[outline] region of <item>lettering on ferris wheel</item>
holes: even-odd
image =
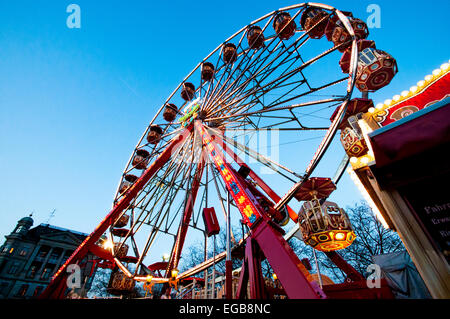
[[[213,160],[224,180],[241,213],[246,217],[249,227],[257,220],[257,212],[246,195],[242,187],[234,175],[229,169],[227,164],[223,160],[218,150],[216,150],[209,136],[206,132],[202,126],[201,131],[203,140],[207,148],[210,153]]]

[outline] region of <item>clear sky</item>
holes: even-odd
[[[191,69],[212,50],[241,27],[273,10],[296,3],[289,1],[137,1],[73,0],[11,1],[1,0],[0,5],[0,174],[0,237],[8,234],[20,218],[34,212],[35,225],[46,222],[52,209],[56,209],[56,214],[49,223],[59,226],[90,233],[110,209],[114,193],[123,169],[140,136],[157,109]],[[448,35],[450,24],[448,17],[450,6],[448,0],[434,1],[387,1],[383,0],[355,1],[325,1],[364,20],[369,16],[365,8],[373,2],[381,7],[381,29],[370,29],[370,39],[375,40],[378,48],[388,51],[397,59],[400,71],[391,84],[372,96],[377,103],[409,88],[450,58]],[[72,2],[81,7],[81,29],[68,29],[66,8]],[[346,176],[339,192],[345,205],[361,199],[355,188]]]

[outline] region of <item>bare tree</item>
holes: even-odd
[[[89,298],[107,298],[112,296],[107,292],[107,290],[108,284],[110,279],[111,271],[110,269],[106,269],[98,268],[97,270],[90,289],[87,295],[88,295]]]
[[[351,207],[345,207],[351,221],[356,237],[352,245],[345,249],[338,251],[339,254],[362,275],[367,276],[367,267],[373,263],[372,256],[405,250],[402,242],[396,232],[385,229],[376,217],[366,202],[360,202]],[[321,274],[328,276],[336,283],[343,282],[346,276],[323,252],[315,251]],[[204,252],[203,243],[198,242],[188,247],[182,257],[182,271],[186,270],[204,261]],[[305,244],[300,240],[294,237],[288,243],[300,259],[307,258],[313,268],[312,272],[317,272],[313,251],[313,248]],[[222,230],[217,239],[216,253],[224,251],[226,247],[226,232]],[[267,278],[272,278],[273,271],[267,260],[262,261],[262,268],[263,276]],[[225,273],[225,265],[223,261],[216,264],[216,271]],[[240,267],[243,261],[238,259],[233,259],[233,269]],[[212,257],[212,248],[210,244],[208,248],[208,258]],[[233,229],[233,234],[239,234],[242,239],[241,231]]]
[[[111,269],[106,269],[98,268],[97,270],[90,289],[87,295],[89,299],[90,298],[106,298],[117,297],[110,294],[107,289],[112,271]],[[144,296],[145,292],[143,288],[141,283],[136,282],[135,286],[132,292],[126,294],[124,297],[129,298],[138,298]]]

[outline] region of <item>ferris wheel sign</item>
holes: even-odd
[[[208,133],[200,122],[196,120],[195,127],[200,133],[208,151],[222,177],[226,183],[226,186],[243,216],[246,223],[250,228],[261,216],[253,203],[244,189],[244,187],[230,167],[229,164],[224,161],[224,157],[221,151],[217,148],[217,144],[213,141],[213,137]]]

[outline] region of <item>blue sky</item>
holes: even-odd
[[[0,1],[0,170],[2,185],[0,189],[0,237],[8,234],[20,218],[34,212],[35,225],[46,221],[51,211],[56,208],[56,215],[50,222],[55,225],[89,233],[110,209],[114,193],[122,171],[140,136],[157,109],[185,76],[200,60],[241,27],[271,11],[296,3],[288,1],[162,1],[157,3],[146,1],[27,1]],[[447,16],[450,6],[449,1],[329,1],[325,3],[352,13],[365,21],[369,15],[365,9],[373,2],[381,7],[381,29],[370,29],[370,38],[376,41],[377,47],[391,53],[397,60],[400,71],[390,85],[372,96],[376,104],[412,86],[450,58],[448,36],[450,23]],[[356,187],[345,176],[338,194],[346,205],[360,199]],[[66,8],[72,2],[81,7],[81,29],[69,29],[66,25]]]

